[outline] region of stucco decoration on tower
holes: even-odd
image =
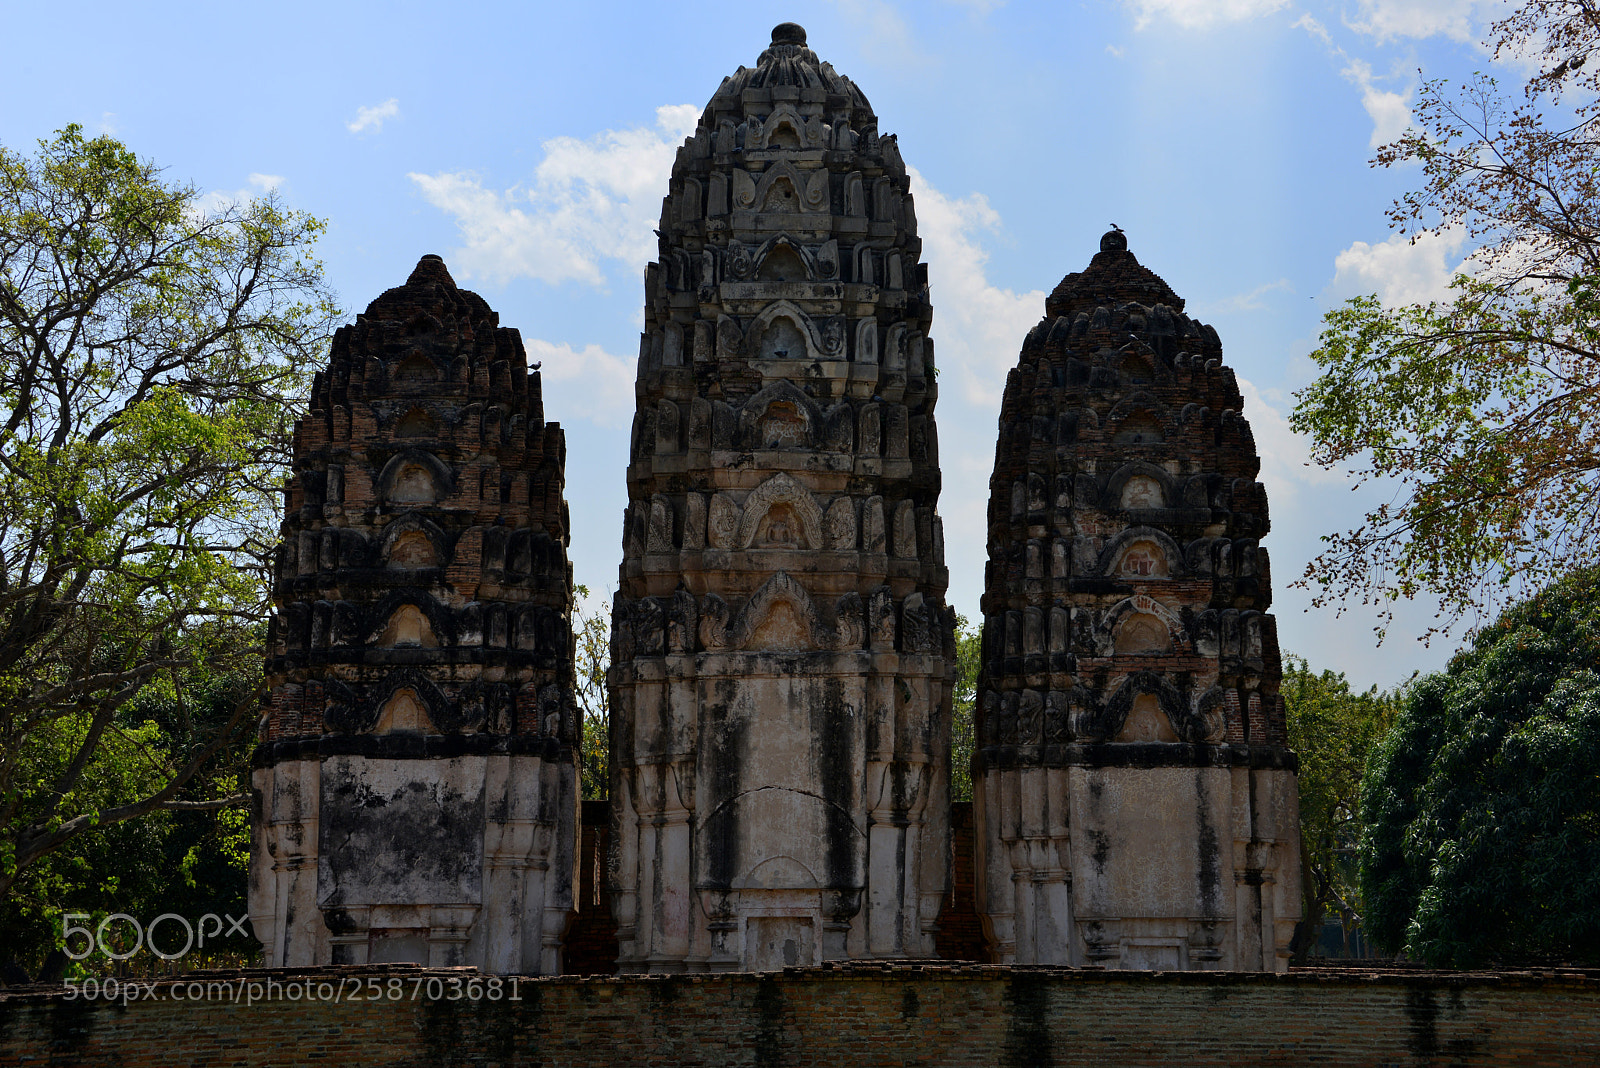
[[[309,413],[296,427],[266,666],[271,687],[252,773],[256,803],[249,900],[251,923],[272,967],[406,961],[526,974],[555,974],[574,907],[577,782],[571,597],[562,430],[544,419],[539,374],[529,372],[521,339],[475,294],[457,288],[441,259],[425,255],[404,286],[385,292],[334,339],[329,367],[316,377]]]
[[[725,79],[677,156],[661,217],[659,261],[648,265],[620,580],[613,616],[610,885],[624,971],[763,969],[840,958],[934,956],[933,933],[948,881],[948,736],[953,643],[940,520],[931,307],[905,167],[859,89],[816,57],[799,25],[781,24],[756,64]]]
[[[1300,909],[1296,764],[1287,747],[1267,552],[1259,543],[1270,525],[1255,447],[1233,372],[1224,366],[1217,333],[1185,315],[1183,301],[1129,252],[1122,231],[1111,231],[1086,271],[1068,275],[1047,299],[1045,317],[1029,334],[1005,390],[991,491],[974,771],[979,907],[997,962],[1181,969],[1283,970]]]

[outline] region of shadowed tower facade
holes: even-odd
[[[1114,229],[1083,273],[1069,274],[1048,298],[1045,317],[1029,334],[1005,389],[989,509],[989,548],[973,772],[980,912],[997,961],[1132,968],[1278,970],[1286,968],[1300,901],[1296,761],[1287,747],[1267,553],[1258,543],[1270,526],[1259,464],[1234,373],[1224,366],[1217,333],[1183,314],[1184,301],[1128,251],[1125,236]]]
[[[249,902],[251,920],[270,967],[405,961],[530,975],[559,972],[562,940],[573,915],[578,792],[568,525],[563,491],[565,446],[560,426],[545,423],[539,374],[529,372],[522,342],[476,294],[457,288],[439,257],[424,256],[403,286],[385,292],[335,337],[328,369],[316,375],[309,413],[296,425],[266,670],[271,688],[252,774],[256,802]]]
[[[810,51],[800,26],[781,24],[756,64],[725,79],[677,156],[660,223],[660,259],[648,266],[619,588],[613,614],[610,885],[624,971],[764,969],[840,958],[934,956],[933,931],[948,881],[948,739],[953,640],[940,523],[931,310],[905,167],[860,90]]]

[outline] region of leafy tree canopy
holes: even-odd
[[[1299,793],[1304,925],[1296,940],[1296,956],[1303,960],[1317,940],[1325,915],[1337,912],[1347,933],[1361,926],[1365,908],[1356,876],[1355,853],[1365,824],[1361,800],[1361,784],[1371,754],[1394,721],[1400,696],[1373,689],[1353,693],[1344,674],[1328,671],[1314,672],[1305,659],[1289,654],[1285,656],[1281,693],[1284,699],[1290,744],[1299,756]]]
[[[1446,672],[1426,677],[1409,689],[1395,725],[1376,750],[1361,791],[1367,830],[1360,850],[1360,883],[1368,906],[1367,929],[1379,944],[1438,965],[1462,967],[1531,958],[1600,963],[1600,698],[1600,567],[1575,574],[1506,612],[1453,659]]]
[[[166,182],[156,167],[110,137],[87,138],[73,125],[27,157],[0,147],[0,900],[27,868],[80,834],[160,810],[221,808],[239,796],[188,797],[184,790],[252,719],[258,700],[253,682],[242,686],[219,723],[189,698],[197,677],[259,677],[259,624],[265,614],[264,562],[276,538],[277,500],[292,419],[337,315],[310,249],[323,224],[268,198],[211,209],[191,186]],[[133,703],[158,689],[172,704],[165,723],[139,716]]]
[[[1377,482],[1396,491],[1351,529],[1334,535],[1301,580],[1317,590],[1316,605],[1355,596],[1382,606],[1423,592],[1441,598],[1448,621],[1529,591],[1600,555],[1600,177],[1600,64],[1586,62],[1600,40],[1600,17],[1586,0],[1529,0],[1490,30],[1494,51],[1538,64],[1519,101],[1507,99],[1492,78],[1481,75],[1459,88],[1436,80],[1422,86],[1413,128],[1378,152],[1375,165],[1419,164],[1423,184],[1392,207],[1390,223],[1414,239],[1463,232],[1475,250],[1447,300],[1387,308],[1374,296],[1356,298],[1328,315],[1315,359],[1322,375],[1299,394],[1291,425],[1313,439],[1313,460],[1327,467],[1352,467],[1358,482]]]
[[[950,797],[953,802],[973,802],[971,767],[974,745],[974,730],[977,680],[981,657],[981,634],[979,629],[971,626],[965,616],[958,615],[956,624],[957,674],[952,693],[951,758]]]
[[[611,665],[609,620],[603,613],[588,611],[581,604],[590,595],[587,585],[579,584],[574,588],[580,605],[574,614],[574,625],[577,690],[576,696],[582,715],[581,772],[581,797],[585,800],[605,800],[609,795],[609,693],[607,677]]]

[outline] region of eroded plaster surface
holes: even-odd
[[[1183,300],[1130,253],[1123,233],[1113,230],[1086,271],[1068,275],[1048,298],[1045,317],[1029,334],[1005,390],[989,510],[990,538],[974,763],[978,903],[994,958],[1001,963],[1097,965],[1139,969],[1284,970],[1300,902],[1296,762],[1287,748],[1267,551],[1259,544],[1270,523],[1253,438],[1216,332],[1183,314]]]
[[[316,377],[310,413],[295,428],[295,458],[274,582],[276,604],[266,665],[271,684],[252,779],[257,800],[250,882],[250,916],[270,967],[408,961],[530,974],[559,972],[562,939],[573,916],[577,832],[577,745],[562,431],[544,418],[538,372],[529,372],[522,342],[476,294],[458,288],[438,256],[424,256],[405,284],[382,295],[335,337],[329,366]]]
[[[845,958],[934,956],[933,930],[948,883],[948,756],[953,614],[942,600],[947,583],[940,518],[931,309],[905,166],[858,88],[815,55],[798,25],[781,24],[756,64],[726,78],[678,155],[660,225],[660,258],[648,267],[620,578],[613,616],[610,887],[624,971],[759,970]]]

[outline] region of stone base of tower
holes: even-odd
[[[947,701],[944,657],[851,650],[818,652],[723,652],[636,659],[613,670],[611,679],[626,736],[613,733],[614,751],[633,758],[613,766],[611,884],[621,973],[764,971],[850,959],[936,958],[936,918],[948,888],[948,785],[939,749],[930,751],[925,724]]]
[[[1298,802],[1296,772],[1283,764],[1281,751],[1158,745],[1116,746],[1115,766],[1005,767],[987,769],[975,791],[978,906],[994,963],[1086,966],[1141,970],[1286,971],[1294,928],[1300,917]],[[1203,766],[1173,766],[1169,748],[1204,761]]]
[[[574,826],[578,783],[573,764],[535,754],[482,751],[465,738],[391,738],[389,750],[416,749],[410,756],[316,753],[256,768],[251,782],[261,808],[251,867],[248,910],[268,967],[411,962],[435,967],[469,965],[497,974],[560,974],[562,942],[575,914],[573,836],[560,830]],[[462,752],[445,754],[441,742]]]

